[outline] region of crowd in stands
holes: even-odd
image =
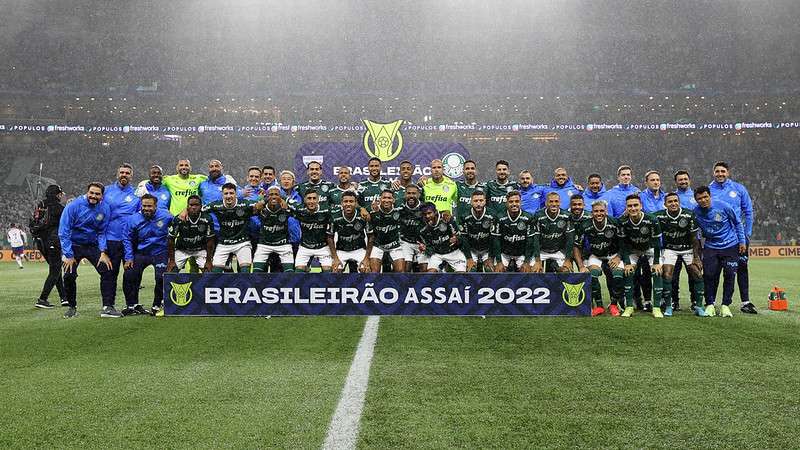
[[[676,170],[686,169],[692,176],[694,186],[711,182],[712,165],[717,159],[731,163],[732,178],[747,187],[753,200],[756,217],[753,240],[788,243],[800,237],[800,174],[790,168],[796,167],[795,151],[799,133],[795,130],[772,130],[762,133],[734,134],[634,133],[617,135],[612,133],[563,133],[550,140],[527,140],[522,138],[495,140],[473,139],[458,134],[443,138],[463,143],[478,164],[480,179],[492,179],[495,159],[507,159],[516,172],[526,167],[532,171],[535,183],[548,184],[556,167],[565,167],[576,184],[585,184],[587,175],[598,172],[608,188],[616,184],[616,168],[622,164],[630,164],[634,170],[634,183],[644,189],[643,176],[646,171],[654,169],[661,173],[665,191],[674,188],[672,176]],[[68,198],[83,194],[87,182],[97,180],[108,183],[113,180],[116,168],[125,161],[134,166],[134,180],[143,179],[150,164],[161,164],[166,174],[174,173],[176,160],[183,157],[191,159],[194,172],[205,173],[208,159],[218,158],[226,165],[224,171],[243,183],[247,166],[271,164],[279,169],[294,169],[294,154],[302,143],[313,139],[287,136],[266,138],[240,135],[197,135],[176,141],[159,139],[151,135],[63,135],[37,138],[28,144],[0,145],[6,159],[0,169],[0,177],[8,178],[15,157],[35,158],[36,166],[28,168],[32,174],[38,169],[38,161],[43,162],[43,175],[60,183]],[[0,184],[0,223],[20,222],[25,226],[33,203],[27,186]],[[442,140],[443,135],[433,137],[417,136],[417,140]],[[305,174],[300,173],[297,182],[305,180]],[[358,140],[351,137],[339,139],[349,141]]]

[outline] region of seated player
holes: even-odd
[[[314,258],[318,259],[323,272],[330,272],[332,263],[332,254],[336,252],[333,243],[328,240],[328,231],[331,221],[331,213],[326,209],[321,208],[317,191],[309,188],[305,193],[303,206],[297,207],[288,204],[288,213],[299,221],[301,229],[301,242],[295,260],[295,267],[297,271],[303,272],[308,271]]]
[[[236,257],[239,267],[239,273],[249,273],[252,260],[252,252],[248,229],[249,219],[263,208],[264,204],[263,200],[256,202],[245,200],[237,200],[237,186],[232,183],[225,183],[222,187],[223,200],[213,201],[202,208],[203,213],[214,213],[219,223],[218,244],[215,250],[212,263],[214,272],[220,273],[224,271],[227,261],[232,255]],[[182,213],[182,217],[186,214]]]
[[[369,260],[366,254],[366,233],[367,221],[364,216],[368,217],[365,210],[362,215],[358,209],[358,200],[354,191],[343,191],[339,199],[341,208],[334,211],[331,226],[329,230],[329,239],[335,239],[335,250],[333,254],[332,268],[334,272],[342,272],[346,266],[350,268],[350,272],[369,272]]]
[[[681,260],[686,267],[689,274],[689,284],[696,298],[704,298],[704,283],[702,277],[700,250],[701,246],[697,234],[700,229],[696,222],[694,212],[681,207],[679,196],[673,192],[665,195],[664,200],[666,209],[655,213],[661,228],[663,249],[661,258],[663,283],[663,299],[662,304],[665,316],[671,316],[673,313],[671,288],[674,270],[677,261]],[[701,305],[697,304],[694,307],[695,314],[699,316],[705,316],[705,312]]]
[[[275,255],[279,258],[281,267],[283,272],[294,272],[294,254],[289,239],[289,212],[284,208],[285,204],[281,197],[279,186],[273,185],[267,189],[267,202],[265,206],[259,213],[260,225],[259,238],[253,261],[253,272],[266,272],[271,255]]]
[[[369,259],[371,272],[376,273],[381,271],[383,255],[387,252],[392,262],[392,271],[396,273],[404,272],[406,262],[400,242],[401,216],[400,210],[394,207],[394,194],[390,189],[386,189],[380,194],[378,208],[371,213],[367,229],[368,237],[366,254]]]
[[[495,225],[495,219],[488,211],[486,207],[486,194],[481,190],[473,190],[471,194],[471,206],[464,215],[460,215],[457,219],[460,225],[460,238],[466,241],[464,248],[466,259],[467,271],[473,272],[477,271],[486,272],[493,272],[494,264],[490,255],[492,240],[491,232]]]
[[[591,218],[585,219],[578,224],[575,231],[574,260],[579,271],[583,273],[589,272],[591,276],[592,297],[595,302],[595,306],[592,310],[593,317],[604,313],[601,288],[599,278],[604,273],[611,273],[611,279],[606,279],[612,294],[608,310],[612,316],[620,316],[619,305],[622,300],[623,279],[624,273],[619,251],[621,245],[622,233],[618,222],[607,214],[607,203],[603,200],[595,200],[592,205]],[[604,266],[609,269],[604,271]]]
[[[560,208],[561,198],[557,192],[551,192],[546,195],[545,208],[538,211],[534,214],[533,228],[535,226],[534,239],[534,254],[535,262],[532,272],[571,272],[574,241],[574,230],[568,213]]]
[[[451,218],[446,222],[437,210],[435,204],[427,202],[419,206],[426,224],[420,232],[420,250],[426,253],[429,257],[427,272],[438,272],[443,264],[447,264],[455,272],[466,272],[466,260],[463,249],[465,241],[460,241],[456,222]]]
[[[521,210],[521,196],[519,192],[513,190],[506,195],[505,207],[507,212],[497,219],[492,235],[493,239],[493,254],[496,262],[495,272],[515,271],[520,272],[531,272],[530,263],[533,255],[534,235],[533,217]]]
[[[205,272],[210,272],[212,268],[211,256],[213,256],[215,239],[212,220],[208,215],[201,212],[202,202],[198,195],[190,195],[187,200],[187,217],[183,219],[177,215],[170,225],[167,245],[168,249],[168,255],[167,272],[179,272],[190,260],[194,260],[196,265],[203,268]]]
[[[163,275],[167,268],[168,256],[168,242],[169,228],[174,216],[166,209],[157,207],[158,198],[148,193],[141,196],[141,211],[128,217],[123,237],[124,259],[123,289],[127,306],[122,311],[122,315],[155,314],[161,310],[163,302]],[[153,302],[151,311],[147,311],[139,302],[139,293],[144,269],[152,265],[154,269],[155,282]]]
[[[660,260],[661,238],[661,230],[658,220],[653,216],[642,211],[642,203],[637,193],[626,197],[626,214],[622,219],[620,225],[623,233],[622,248],[622,258],[625,265],[625,286],[626,308],[621,317],[630,317],[634,312],[633,289],[633,279],[638,265],[646,261],[651,268],[653,284],[653,298],[655,303],[652,307],[653,316],[657,318],[664,318],[660,306],[662,295],[661,268]]]

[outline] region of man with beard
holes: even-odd
[[[253,261],[253,272],[266,272],[269,260],[273,255],[279,259],[280,271],[287,272],[294,272],[294,254],[289,238],[289,222],[291,218],[287,210],[282,206],[286,203],[281,199],[280,188],[273,186],[268,189],[266,206],[259,212],[260,226],[260,233]],[[274,268],[270,266],[271,271],[276,272]]]
[[[381,160],[374,157],[369,159],[368,166],[368,178],[360,182],[357,193],[359,200],[359,205],[371,211],[373,203],[378,201],[384,191],[390,188],[391,184],[388,180],[381,178]]]
[[[466,272],[466,259],[464,255],[464,246],[466,241],[460,241],[456,222],[452,219],[445,222],[433,203],[427,202],[420,206],[425,224],[420,233],[420,250],[427,254],[429,258],[427,272],[441,272],[441,266],[445,264],[455,272]]]
[[[239,188],[234,178],[223,173],[224,166],[218,159],[211,159],[208,164],[208,176],[205,180],[201,182],[198,189],[198,193],[203,201],[205,206],[213,202],[221,201],[223,197],[222,190],[224,185],[229,183],[236,186],[237,195],[241,197],[242,193]]]
[[[170,210],[170,205],[171,195],[169,190],[163,183],[163,175],[162,168],[157,165],[152,165],[149,170],[149,181],[146,181],[138,186],[136,190],[136,195],[141,198],[144,194],[148,193],[156,197],[158,202],[157,208]]]
[[[530,263],[533,255],[533,249],[535,229],[533,216],[521,210],[521,197],[518,191],[512,191],[507,194],[506,202],[506,213],[496,219],[495,227],[492,233],[493,241],[493,255],[496,263],[494,272],[504,272],[508,271],[527,272],[531,271]]]
[[[606,192],[606,189],[599,174],[594,173],[587,176],[587,188],[582,193],[584,207],[589,214],[592,210],[592,206],[594,202],[603,198]]]
[[[592,297],[595,302],[595,306],[592,310],[592,316],[596,316],[604,313],[601,287],[599,278],[605,271],[611,299],[608,310],[612,316],[620,316],[619,305],[622,301],[623,279],[624,274],[622,261],[619,254],[621,247],[623,235],[618,222],[607,214],[607,203],[603,200],[596,200],[592,206],[591,218],[583,220],[576,228],[574,252],[574,260],[580,273],[591,273],[591,281]]]
[[[664,195],[666,209],[658,211],[655,215],[659,222],[662,232],[663,249],[662,254],[663,299],[664,311],[664,316],[671,316],[673,312],[672,283],[673,271],[677,261],[681,261],[686,265],[689,276],[689,283],[693,293],[693,297],[704,298],[704,287],[700,265],[701,261],[701,246],[697,236],[699,229],[696,223],[694,212],[681,207],[679,197],[675,192]],[[704,309],[699,305],[695,305],[695,315],[704,316]]]
[[[457,220],[460,225],[461,239],[465,241],[466,271],[472,272],[476,271],[487,272],[493,272],[494,266],[491,255],[492,245],[492,231],[495,226],[495,219],[488,211],[486,207],[486,194],[481,190],[474,190],[471,195],[471,207],[466,214],[458,216]]]
[[[546,207],[538,212],[533,216],[534,238],[534,244],[533,255],[535,262],[532,272],[571,272],[574,241],[574,229],[568,213],[560,208],[561,199],[558,193],[551,192],[546,195]]]
[[[438,159],[433,159],[430,164],[431,172],[431,177],[425,180],[423,185],[422,198],[424,202],[433,203],[439,212],[445,212],[452,214],[453,209],[457,202],[458,189],[456,183],[443,175],[443,165],[442,161]]]
[[[187,215],[185,219],[177,215],[170,225],[168,232],[168,257],[167,272],[181,271],[187,262],[194,260],[196,265],[203,268],[205,272],[212,272],[212,259],[214,251],[215,238],[212,220],[208,215],[201,212],[202,202],[199,196],[193,195],[188,198]]]
[[[341,198],[345,192],[349,191],[354,193],[358,193],[358,184],[353,182],[351,178],[351,169],[347,166],[343,166],[339,168],[337,176],[339,181],[337,185],[332,188],[329,192],[328,200],[331,207],[339,207],[341,204]]]
[[[422,214],[420,207],[420,197],[421,193],[418,186],[412,184],[405,187],[404,204],[397,208],[400,213],[400,219],[401,223],[400,230],[400,243],[403,253],[405,262],[405,271],[410,272],[414,271],[421,272],[427,271],[428,257],[424,251],[420,251],[418,243],[421,241],[420,232],[424,225]]]
[[[487,197],[487,207],[490,214],[497,218],[504,216],[507,211],[506,204],[507,194],[516,189],[516,185],[509,180],[509,163],[503,159],[496,162],[495,171],[496,179],[489,181],[485,184],[485,190]]]
[[[679,196],[680,207],[689,211],[693,211],[697,204],[694,198],[694,192],[691,188],[691,181],[689,173],[685,170],[678,170],[674,175],[674,179],[676,187],[675,193]],[[681,258],[677,259],[673,270],[671,295],[672,301],[672,306],[674,311],[680,311],[680,275],[684,264]],[[703,297],[696,297],[695,289],[691,289],[691,279],[690,281],[690,296],[692,308],[703,305]],[[668,287],[664,286],[665,290]]]
[[[463,216],[469,213],[471,206],[472,193],[476,190],[485,190],[485,184],[478,181],[477,176],[477,169],[475,161],[471,160],[466,160],[463,165],[463,171],[464,181],[456,181],[457,189],[458,193],[457,198],[456,216]]]
[[[247,227],[250,217],[258,213],[264,205],[264,201],[254,202],[244,200],[238,201],[237,186],[232,183],[227,183],[222,186],[222,200],[214,201],[204,206],[202,210],[205,213],[212,213],[216,215],[219,225],[217,236],[218,244],[214,253],[213,262],[213,272],[223,272],[228,261],[231,256],[236,256],[239,267],[239,272],[245,273],[249,272],[252,260],[252,251]]]
[[[400,231],[402,223],[400,219],[400,210],[394,207],[394,194],[389,188],[381,193],[378,208],[371,213],[367,230],[368,238],[366,254],[370,261],[370,272],[377,273],[381,271],[382,261],[384,254],[388,254],[392,262],[392,271],[396,273],[404,272],[406,262],[400,242]]]
[[[70,318],[77,316],[76,302],[77,292],[77,270],[82,259],[87,259],[94,266],[100,276],[100,289],[103,306],[100,316],[106,318],[117,318],[122,316],[114,307],[116,288],[116,278],[112,272],[112,263],[107,253],[107,230],[111,214],[110,208],[103,200],[104,185],[92,181],[87,188],[87,194],[72,201],[65,208],[60,219],[58,233],[62,249],[64,293],[69,306],[63,317]]]
[[[141,201],[136,195],[134,187],[130,183],[133,174],[132,165],[125,163],[118,168],[117,181],[106,188],[103,197],[103,201],[110,209],[111,213],[107,231],[107,254],[110,260],[114,284],[116,286],[117,280],[124,256],[124,249],[123,242],[129,217],[139,212]],[[111,305],[115,304],[116,289],[113,290]]]
[[[202,174],[191,174],[191,162],[187,159],[180,159],[176,165],[176,174],[165,176],[163,177],[162,184],[168,189],[171,196],[170,203],[170,211],[173,215],[177,215],[187,208],[187,199],[193,195],[199,195],[199,185],[208,178]],[[143,181],[140,185],[141,186],[147,182]]]
[[[541,185],[533,184],[533,178],[532,173],[528,170],[522,170],[518,176],[517,188],[521,195],[521,207],[523,211],[533,215],[544,207],[545,199],[545,187]]]
[[[311,190],[315,190],[317,192],[319,200],[319,207],[324,210],[329,210],[329,194],[335,186],[334,184],[322,179],[322,166],[320,162],[316,161],[312,161],[307,164],[307,181],[299,184],[297,187],[297,191],[302,198],[305,198],[305,193]]]
[[[266,165],[262,167],[262,176],[261,187],[265,192],[271,187],[275,186],[279,186],[279,182],[276,178],[276,169],[272,166]]]
[[[546,194],[553,192],[558,193],[560,200],[560,208],[565,209],[569,208],[569,203],[572,195],[582,192],[582,188],[574,184],[572,180],[568,175],[566,169],[560,167],[554,170],[554,175],[549,186],[544,190]]]
[[[168,256],[167,238],[173,217],[168,210],[157,207],[157,198],[150,194],[144,194],[141,198],[141,212],[129,216],[123,242],[125,255],[123,283],[126,306],[121,313],[126,316],[130,315],[149,314],[139,302],[139,292],[141,285],[143,271],[149,266],[154,267],[155,283],[152,310],[154,315],[161,310],[163,302],[163,275],[167,268]]]
[[[369,260],[366,254],[366,238],[367,214],[366,210],[359,214],[356,194],[348,190],[341,195],[341,208],[332,213],[332,222],[328,234],[329,239],[335,239],[335,249],[333,254],[332,271],[341,273],[347,265],[351,273],[369,271]]]

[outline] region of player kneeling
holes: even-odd
[[[332,218],[332,222],[329,232],[329,239],[336,239],[332,268],[334,272],[342,272],[345,266],[349,266],[351,272],[369,272],[369,260],[366,254],[366,239],[367,214],[365,209],[359,213],[357,206],[357,195],[351,191],[344,191],[340,198],[341,209],[334,212]]]
[[[215,238],[212,219],[207,215],[201,212],[202,204],[201,198],[197,195],[192,195],[187,200],[187,212],[185,220],[177,215],[170,225],[168,239],[168,252],[169,260],[167,266],[167,272],[180,272],[189,261],[193,259],[196,265],[203,268],[205,272],[210,272],[212,268],[211,259],[213,255]]]
[[[232,183],[225,183],[222,187],[223,200],[212,202],[202,208],[203,212],[216,214],[220,227],[219,234],[219,243],[215,250],[212,263],[214,272],[222,273],[230,256],[235,255],[239,266],[239,272],[245,273],[249,272],[252,260],[252,248],[250,243],[248,226],[250,217],[257,214],[264,206],[263,200],[258,202],[237,199],[237,186]]]
[[[253,272],[266,272],[269,256],[275,253],[279,259],[284,272],[292,272],[294,268],[294,255],[289,239],[289,214],[280,195],[280,187],[273,186],[268,189],[266,206],[259,212],[260,226],[259,239],[253,261]]]
[[[452,217],[445,222],[433,203],[423,203],[420,208],[422,212],[425,224],[420,233],[421,240],[420,251],[424,251],[429,257],[427,272],[438,272],[441,265],[445,263],[451,267],[454,272],[466,272],[466,258],[463,250],[466,240],[459,240],[458,230]]]
[[[704,282],[702,278],[701,246],[697,236],[699,229],[694,212],[681,208],[679,196],[675,192],[666,194],[664,200],[666,209],[658,211],[655,215],[659,222],[662,233],[663,249],[661,258],[663,285],[663,303],[665,305],[664,316],[672,316],[672,283],[675,264],[680,258],[688,270],[690,287],[697,299],[702,299],[704,295]],[[705,312],[701,304],[696,304],[693,309],[696,315],[704,317]]]
[[[124,259],[123,289],[127,306],[122,311],[122,315],[153,314],[161,310],[163,299],[163,275],[167,267],[168,257],[168,231],[173,218],[167,209],[157,208],[157,198],[150,194],[144,194],[141,198],[141,211],[130,216],[126,224],[123,237]],[[152,309],[148,312],[139,302],[139,293],[144,269],[152,265],[154,269],[155,283]]]
[[[591,288],[595,306],[592,310],[593,317],[604,313],[601,288],[599,279],[604,273],[604,266],[611,270],[612,280],[606,280],[612,294],[608,310],[612,316],[620,316],[619,305],[622,301],[623,279],[623,266],[619,254],[622,236],[621,230],[618,222],[607,215],[607,203],[603,200],[596,200],[592,205],[591,218],[585,219],[578,223],[575,233],[574,257],[578,270],[583,273],[589,272],[591,276]]]

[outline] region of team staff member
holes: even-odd
[[[700,186],[695,191],[695,198],[698,204],[694,211],[697,222],[705,239],[702,260],[705,288],[706,316],[716,316],[715,304],[720,272],[723,276],[723,284],[722,305],[720,311],[721,317],[733,317],[730,309],[734,288],[734,281],[738,267],[739,257],[747,252],[745,232],[737,214],[730,206],[720,201],[712,201],[710,189],[704,186]]]
[[[102,201],[110,207],[110,218],[107,233],[107,253],[111,262],[111,269],[115,286],[116,286],[124,255],[124,249],[123,242],[126,228],[129,217],[137,213],[140,208],[140,199],[136,195],[134,187],[130,183],[133,174],[132,165],[125,163],[118,168],[117,181],[106,188]],[[115,304],[116,289],[113,290],[111,304]]]
[[[60,297],[62,306],[68,306],[63,289],[63,281],[61,269],[62,263],[61,247],[58,235],[58,227],[64,207],[61,203],[63,196],[61,188],[57,185],[51,185],[46,188],[44,200],[38,205],[36,217],[32,220],[29,228],[31,232],[37,239],[39,249],[48,265],[49,271],[40,295],[34,306],[47,309],[54,307],[47,300],[54,286]]]
[[[714,164],[714,180],[709,186],[711,196],[718,201],[724,202],[733,209],[742,225],[745,233],[747,247],[749,252],[749,244],[753,229],[754,213],[751,197],[744,186],[730,179],[730,172],[729,165],[723,161],[719,161]],[[749,256],[746,251],[739,258],[736,278],[742,303],[741,311],[748,314],[757,314],[755,307],[750,301],[749,292],[749,273],[748,264]]]
[[[169,210],[170,206],[171,196],[169,189],[163,184],[163,172],[161,167],[157,165],[152,165],[149,170],[149,181],[145,181],[139,184],[136,190],[136,195],[142,197],[146,192],[156,197],[158,201],[157,207],[160,208]]]
[[[76,301],[77,287],[76,283],[78,264],[84,259],[88,259],[100,275],[100,288],[103,306],[100,316],[106,318],[116,318],[122,316],[114,307],[114,295],[116,291],[116,278],[112,272],[112,263],[107,253],[107,230],[111,214],[110,208],[103,200],[104,185],[92,181],[87,188],[87,194],[76,199],[66,206],[61,217],[58,230],[63,256],[63,276],[65,297],[69,306],[63,317],[70,318],[77,316]]]
[[[154,315],[161,310],[163,299],[163,275],[166,270],[168,261],[168,233],[173,217],[168,210],[157,207],[157,198],[150,194],[144,194],[141,198],[141,211],[129,217],[123,241],[125,256],[123,284],[126,306],[122,311],[122,315],[149,314],[139,302],[139,292],[141,285],[143,270],[152,265],[154,269],[155,283],[152,310]]]

